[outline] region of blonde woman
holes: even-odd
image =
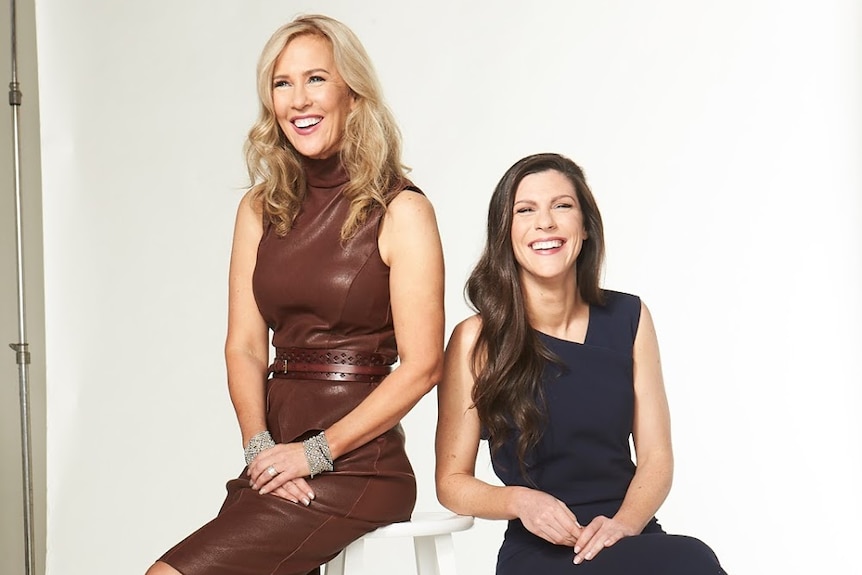
[[[264,48],[257,70],[261,115],[250,131],[245,151],[252,185],[238,207],[230,266],[229,322],[225,350],[229,390],[241,431],[247,467],[238,478],[228,482],[228,494],[217,517],[171,549],[150,568],[147,575],[311,574],[352,541],[380,526],[410,518],[417,490],[399,421],[437,382],[442,373],[443,307],[443,258],[434,212],[427,198],[404,176],[399,131],[383,100],[371,62],[356,36],[344,24],[324,16],[302,16],[276,31]],[[270,332],[276,360],[270,363]]]

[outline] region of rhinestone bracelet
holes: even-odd
[[[303,441],[303,448],[310,471],[310,476],[313,477],[325,471],[331,471],[334,469],[333,462],[329,446],[323,431]]]
[[[272,438],[270,433],[267,429],[256,434],[250,439],[248,444],[244,450],[245,461],[248,466],[259,453],[276,445]]]

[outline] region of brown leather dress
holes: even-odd
[[[290,362],[300,356],[305,363],[389,364],[398,358],[390,307],[389,270],[378,253],[377,238],[382,211],[374,212],[354,237],[342,244],[339,233],[350,205],[341,192],[348,178],[337,157],[306,163],[308,191],[292,229],[285,237],[279,237],[270,225],[260,242],[254,278],[254,292],[260,312],[272,330],[278,357],[288,357],[287,371],[277,371],[267,383],[267,422],[276,443],[290,442],[326,428],[352,410],[372,391],[383,377],[342,373],[290,373]],[[272,495],[261,495],[250,488],[245,472],[227,484],[228,495],[217,517],[171,549],[160,559],[186,575],[302,575],[314,572],[353,540],[380,526],[409,519],[415,502],[416,486],[413,471],[405,453],[403,434],[399,426],[334,461],[334,470],[309,479],[317,497],[307,508]],[[414,189],[407,180],[404,187]]]

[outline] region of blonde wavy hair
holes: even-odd
[[[278,234],[284,236],[289,230],[304,198],[306,183],[300,155],[290,143],[279,126],[274,111],[272,93],[275,62],[290,41],[301,35],[314,35],[326,39],[332,48],[335,66],[356,99],[356,104],[347,117],[340,155],[350,180],[342,192],[350,201],[350,211],[341,231],[342,240],[347,240],[354,234],[375,206],[386,207],[396,186],[400,186],[408,169],[401,164],[401,135],[394,118],[383,98],[380,84],[370,58],[356,35],[341,22],[323,15],[302,15],[278,29],[270,38],[262,51],[257,68],[257,84],[260,107],[259,116],[249,132],[244,149],[253,198],[261,204],[265,221],[273,224]]]

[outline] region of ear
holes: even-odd
[[[358,104],[359,98],[359,96],[351,89],[349,95],[350,93],[350,111],[353,112],[356,108]]]

